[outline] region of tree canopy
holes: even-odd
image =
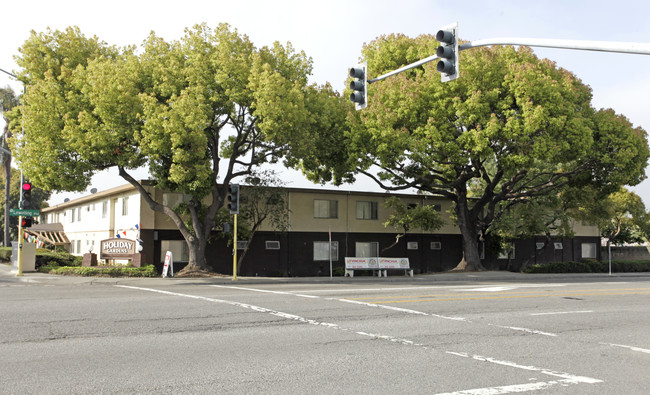
[[[373,84],[369,87],[369,106],[361,112],[349,111],[350,132],[345,137],[351,171],[366,174],[388,190],[415,188],[423,192],[446,197],[454,201],[456,218],[463,237],[464,258],[458,268],[481,269],[478,248],[479,234],[488,232],[494,221],[518,206],[548,196],[561,194],[561,190],[589,185],[604,193],[615,191],[622,185],[634,185],[642,180],[649,155],[646,133],[612,110],[595,110],[591,104],[591,90],[574,75],[546,59],[540,59],[527,47],[494,46],[489,48],[477,48],[460,53],[460,79],[441,84],[439,74],[431,63]],[[402,35],[381,36],[364,47],[362,55],[373,75],[380,75],[432,54],[438,44],[433,37],[424,35],[413,39]]]
[[[24,117],[27,144],[14,141],[19,164],[37,185],[53,190],[84,190],[97,171],[116,166],[121,176],[137,188],[152,209],[166,213],[174,222],[189,245],[189,268],[206,269],[205,247],[227,188],[218,188],[217,179],[226,186],[234,180],[250,174],[257,166],[283,158],[294,165],[299,163],[293,156],[309,152],[327,140],[329,131],[339,128],[337,118],[326,115],[342,101],[329,85],[319,86],[307,84],[313,62],[302,52],[296,52],[290,44],[256,48],[248,38],[224,23],[212,29],[204,24],[188,29],[180,40],[168,42],[152,33],[140,47],[117,48],[82,34],[78,28],[32,34],[22,47],[17,61],[20,67],[19,78],[28,85],[23,112],[14,112],[15,126],[20,116]],[[188,195],[188,216],[153,199],[129,171],[144,165],[148,165],[155,187]]]

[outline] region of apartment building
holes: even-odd
[[[459,231],[450,218],[452,202],[441,197],[412,194],[397,194],[297,188],[284,188],[280,191],[287,206],[287,230],[280,231],[265,222],[252,240],[239,240],[240,254],[247,243],[251,243],[241,265],[240,276],[296,276],[329,275],[329,242],[331,234],[333,267],[343,267],[344,257],[365,256],[408,257],[416,273],[445,271],[455,267],[462,257],[462,239]],[[69,251],[79,256],[90,251],[97,252],[101,241],[118,237],[138,241],[138,251],[144,253],[144,262],[162,267],[166,251],[172,251],[177,271],[188,258],[187,245],[171,220],[162,213],[153,212],[132,185],[124,185],[47,208],[41,211],[41,223],[60,224],[69,242]],[[575,224],[573,238],[555,238],[550,242],[544,237],[516,241],[509,252],[492,256],[484,252],[482,256],[484,264],[488,269],[515,270],[524,262],[567,261],[585,259],[600,259],[600,239],[597,227]],[[445,221],[444,227],[432,232],[422,232],[416,229],[408,233],[394,246],[397,231],[383,225],[391,214],[384,201],[392,196],[397,196],[407,204],[433,205]],[[232,247],[228,246],[225,238],[218,237],[223,230],[218,226],[206,254],[208,262],[216,272],[232,274]],[[182,201],[183,195],[158,190],[145,183],[147,191],[158,200],[171,205]],[[242,196],[246,196],[246,187],[242,186]]]

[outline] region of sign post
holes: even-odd
[[[234,227],[233,234],[234,238],[233,243],[233,276],[232,281],[237,281],[237,227],[237,220],[238,214],[234,212]]]
[[[331,226],[329,226],[329,258],[330,272],[330,276],[331,280],[333,278],[332,267],[332,241]]]

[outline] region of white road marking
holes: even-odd
[[[585,310],[583,311],[570,311],[552,312],[538,313],[534,313],[528,314],[531,316],[553,315],[570,314],[588,313],[592,313],[595,311],[591,310]]]
[[[525,365],[520,365],[514,362],[498,360],[493,358],[476,355],[472,355],[465,353],[461,353],[446,351],[446,353],[463,357],[470,358],[483,362],[487,362],[509,367],[531,371],[539,372],[543,374],[561,378],[565,380],[568,380],[572,383],[584,383],[593,384],[603,382],[602,380],[583,376],[577,376],[562,372],[559,372],[533,366]]]
[[[233,286],[210,285],[214,287],[224,288],[244,290],[257,292],[277,294],[286,295],[290,295],[302,297],[307,298],[316,298],[314,299],[320,298],[319,296],[300,294],[291,292],[279,291],[275,291],[259,289],[243,287]]]
[[[427,349],[432,349],[431,347],[403,338],[365,332],[342,327],[337,324],[317,321],[296,315],[244,303],[181,293],[172,292],[149,288],[120,285],[115,285],[115,287],[137,290],[193,299],[235,306],[273,315],[279,317],[317,326],[328,328],[400,344],[421,347]],[[493,358],[450,351],[444,351],[450,355],[454,355],[508,367],[532,371],[561,378],[561,380],[546,382],[541,387],[538,383],[534,383],[469,390],[474,392],[461,391],[453,394],[501,394],[534,390],[546,388],[550,385],[559,384],[593,384],[602,382],[602,380],[581,376],[577,376],[567,373],[554,371],[538,367],[522,365],[513,362],[498,360]]]
[[[434,394],[435,395],[489,395],[504,394],[525,392],[545,390],[554,385],[561,385],[565,386],[568,384],[575,384],[571,380],[565,379],[557,380],[545,382],[539,382],[511,385],[505,386],[481,388],[451,392]]]
[[[324,300],[329,300],[361,305],[369,307],[378,308],[412,314],[428,316],[457,321],[463,321],[468,322],[467,318],[459,317],[454,317],[432,314],[415,310],[366,302],[341,298],[331,298],[300,294],[282,291],[273,291],[251,288],[247,288],[234,286],[214,285],[210,286],[221,288],[227,288],[269,293],[298,296],[312,298],[321,298]]]
[[[557,337],[558,335],[554,333],[545,332],[537,330],[527,328],[508,326],[504,326],[493,324],[488,324],[488,325],[497,327],[505,329],[509,329],[513,330],[526,332],[528,333],[541,335],[553,337]]]
[[[645,349],[633,346],[623,345],[618,344],[606,343],[601,342],[600,344],[616,347],[619,347],[628,349],[634,351],[646,353],[650,354],[650,350],[649,349]]]

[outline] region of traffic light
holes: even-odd
[[[22,187],[21,200],[19,203],[19,208],[24,209],[28,209],[32,207],[31,196],[32,188],[32,184],[26,181],[22,183]]]
[[[228,200],[228,209],[230,210],[230,214],[239,214],[239,184],[229,184],[229,192],[227,200]]]
[[[23,228],[28,228],[32,226],[34,221],[32,217],[22,217],[21,226]]]
[[[436,39],[441,45],[436,49],[436,54],[440,59],[436,66],[437,71],[441,73],[441,82],[447,82],[453,80],[459,77],[458,36],[458,24],[457,22],[442,28],[442,29],[437,32]]]
[[[367,107],[367,63],[363,62],[350,69],[350,77],[352,77],[352,81],[350,83],[350,88],[352,91],[350,98],[351,102],[355,103],[355,109],[360,110]]]

